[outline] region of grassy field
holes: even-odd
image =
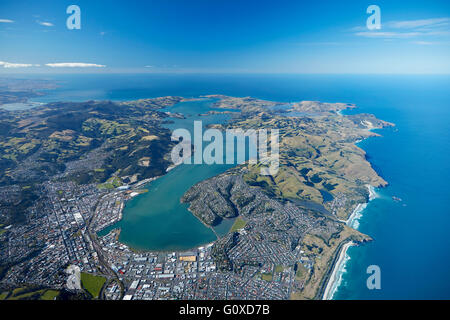
[[[111,177],[104,183],[97,186],[100,189],[114,189],[123,185],[123,184],[122,180],[118,177]],[[101,172],[97,170],[103,170],[101,169],[95,169],[99,172]]]
[[[277,265],[275,268],[275,273],[280,273],[284,271],[284,266],[280,265]]]
[[[230,232],[234,232],[245,227],[246,223],[241,217],[237,217],[233,225],[230,230]]]
[[[101,276],[97,276],[90,274],[82,272],[81,275],[81,283],[84,289],[85,289],[91,294],[93,298],[98,298],[101,289],[106,280],[107,279]]]
[[[272,281],[273,277],[272,273],[268,273],[268,274],[263,273],[262,275],[261,273],[261,279],[265,281]]]
[[[59,292],[55,290],[48,290],[39,298],[42,300],[53,300],[58,296]]]
[[[0,300],[53,300],[59,295],[59,291],[55,290],[47,289],[42,289],[36,290],[25,287],[21,287],[15,289],[11,291],[5,291],[0,294]]]
[[[297,269],[295,277],[296,280],[303,280],[303,278],[305,278],[307,274],[307,270],[301,263],[297,263]]]

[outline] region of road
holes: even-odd
[[[118,275],[112,269],[109,265],[107,261],[104,257],[101,247],[98,242],[98,237],[96,233],[92,229],[91,224],[97,213],[98,204],[102,201],[103,198],[109,195],[105,195],[97,202],[95,206],[91,217],[87,223],[87,231],[89,238],[98,257],[100,270],[107,279],[101,290],[100,296],[99,294],[100,299],[105,299],[104,290],[112,281],[116,281],[119,285],[121,292],[120,298],[124,297],[124,286],[122,282],[118,277]]]

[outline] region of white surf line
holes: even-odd
[[[348,248],[357,244],[350,242],[345,244],[341,250],[340,255],[338,260],[333,268],[332,274],[329,279],[325,290],[322,299],[325,300],[331,300],[334,294],[338,288],[342,279],[343,273],[341,272],[338,277],[339,270],[340,272],[343,267],[344,269],[348,260],[346,257]],[[358,220],[362,217],[362,211],[367,207],[368,203],[359,203],[355,208],[352,213],[347,220],[339,220],[344,222],[349,226],[357,230],[359,224]],[[378,197],[374,187],[370,185],[365,185],[368,189],[369,195],[369,202]]]
[[[355,208],[350,216],[349,216],[347,220],[339,220],[349,226],[355,229],[357,229],[359,225],[359,220],[362,216],[362,211],[367,207],[368,203],[368,202],[364,203],[359,203]],[[370,185],[367,184],[366,186],[368,190],[369,194],[369,202],[378,197],[374,187]]]
[[[333,297],[342,280],[342,272],[338,275],[339,272],[342,271],[341,268],[344,268],[347,261],[346,257],[348,248],[356,244],[352,242],[347,242],[349,243],[344,244],[339,255],[338,261],[336,263],[333,267],[332,273],[327,283],[327,285],[323,295],[322,300],[331,300]]]

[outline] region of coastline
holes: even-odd
[[[345,268],[346,264],[349,259],[347,252],[349,247],[357,245],[355,242],[350,241],[348,242],[344,241],[340,246],[333,259],[332,264],[329,270],[326,274],[327,277],[324,291],[322,299],[332,299],[336,292],[342,281],[343,274],[345,274]],[[368,190],[368,197],[366,198],[367,202],[357,204],[347,220],[340,220],[345,224],[357,230],[359,226],[359,220],[362,216],[362,211],[366,208],[368,203],[376,197],[376,193],[374,187],[370,185],[364,185]],[[167,173],[183,163],[177,163],[169,166],[166,170]],[[213,231],[216,237],[220,238],[213,228],[207,225],[200,219],[197,219],[206,227]],[[195,214],[189,209],[188,210],[195,218]],[[371,129],[367,130],[371,132]],[[321,298],[319,294],[318,298]],[[209,244],[204,244],[204,246]]]
[[[207,228],[211,230],[214,234],[217,239],[212,242],[206,242],[188,249],[176,249],[152,250],[136,248],[130,245],[123,242],[119,241],[119,236],[121,231],[121,227],[114,228],[110,230],[104,234],[100,236],[98,234],[109,228],[119,222],[123,219],[123,211],[126,205],[126,203],[137,196],[141,195],[142,193],[135,191],[137,190],[148,187],[151,183],[167,175],[171,171],[176,168],[184,164],[182,161],[181,163],[170,165],[166,170],[164,174],[150,178],[134,182],[129,190],[119,192],[124,193],[127,191],[133,191],[121,201],[120,209],[118,211],[118,215],[116,219],[110,221],[106,224],[94,231],[98,235],[96,236],[102,237],[106,236],[112,232],[117,232],[117,242],[126,247],[130,250],[134,252],[172,252],[174,251],[179,252],[183,252],[213,245],[215,241],[216,241],[222,237],[215,231],[213,227],[208,225],[200,219],[192,212],[188,209],[191,214]],[[113,192],[105,195],[104,197],[108,197],[115,193]]]
[[[367,188],[369,193],[369,197],[368,202],[362,203],[357,204],[357,205],[347,220],[341,220],[348,226],[354,229],[358,230],[359,225],[359,221],[362,216],[362,213],[367,206],[369,202],[378,197],[374,187],[370,185],[366,185]]]
[[[167,173],[174,169],[184,163],[182,162],[179,163],[170,165],[171,166],[167,167],[166,172]]]
[[[332,300],[333,297],[342,280],[343,271],[344,271],[347,260],[348,262],[347,250],[352,246],[357,245],[351,241],[346,243],[341,247],[338,255],[338,259],[337,259],[332,267],[332,272],[330,278],[329,278],[325,289],[321,300]]]
[[[123,199],[121,205],[120,210],[116,219],[109,221],[109,223],[104,225],[96,231],[97,233],[104,232],[104,231],[122,220],[123,216],[123,211],[128,201],[136,197],[142,193],[136,192],[137,189],[142,188],[147,188],[149,184],[167,175],[180,166],[185,165],[184,161],[181,161],[177,163],[171,163],[165,170],[165,172],[158,176],[135,182],[132,184],[130,184],[130,189],[126,191],[132,191],[128,196]],[[206,242],[201,244],[200,246],[207,246],[222,238],[216,231],[213,227],[206,224],[188,209],[189,213],[196,219],[201,222],[203,226],[210,230],[214,235],[215,239],[214,242]],[[203,101],[212,100],[209,97],[204,99],[200,98],[184,98],[179,102],[192,101]],[[126,244],[119,241],[122,244],[127,246],[131,249],[136,250],[140,250],[142,249],[133,248]],[[161,110],[166,110],[173,107],[176,104],[165,107]],[[172,113],[168,116],[171,118],[175,118],[172,116],[178,113]],[[162,126],[170,130],[173,135],[173,130],[165,126]],[[194,249],[199,246],[194,246],[188,249]],[[151,251],[160,252],[160,250],[146,250]],[[183,250],[175,250],[180,252]],[[108,233],[106,233],[101,236],[104,236]],[[183,114],[184,118],[187,116]],[[163,249],[161,252],[165,252]],[[167,154],[170,156],[170,153]],[[120,227],[117,228],[120,230]],[[180,115],[183,113],[179,113]]]
[[[355,208],[352,213],[346,221],[344,221],[346,225],[352,228],[357,230],[359,226],[359,220],[362,216],[362,213],[365,208],[366,208],[368,203],[359,203]]]
[[[343,245],[338,254],[338,258],[331,267],[332,271],[330,278],[327,281],[326,287],[322,296],[322,300],[332,300],[335,293],[339,287],[342,281],[342,277],[345,272],[346,263],[350,258],[347,254],[347,250],[352,246],[356,246],[355,242],[348,242]],[[353,211],[346,221],[341,220],[348,226],[358,231],[360,217],[361,218],[363,216],[363,212],[369,203],[369,202],[378,197],[374,187],[370,185],[366,185],[369,193],[369,197],[368,202],[358,204]]]
[[[146,186],[152,182],[162,177],[162,176],[157,176],[139,181],[137,181],[131,186],[131,190],[121,191],[119,193],[124,193],[127,191],[132,191],[129,196],[124,198],[120,205],[116,218],[111,220],[104,224],[97,227],[94,231],[96,234],[100,233],[104,230],[121,221],[123,217],[123,211],[126,205],[126,202],[139,195],[143,193],[137,191]],[[109,197],[115,194],[115,192],[111,192],[106,194],[101,198]],[[106,236],[109,232],[108,233],[102,236]],[[117,189],[114,190],[117,191]]]

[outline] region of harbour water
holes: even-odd
[[[145,186],[148,192],[137,196],[127,202],[123,212],[123,219],[117,223],[103,230],[102,234],[116,228],[121,228],[119,240],[133,248],[144,250],[183,250],[206,244],[217,239],[216,234],[220,236],[226,233],[232,225],[232,221],[223,221],[214,231],[202,223],[188,211],[188,205],[180,203],[180,199],[189,188],[197,183],[226,171],[232,165],[209,165],[203,164],[197,165],[181,164],[168,172],[168,173]],[[194,121],[201,121],[204,127],[212,123],[222,123],[231,118],[229,114],[200,115],[212,110],[211,106],[214,101],[210,99],[203,99],[179,103],[162,110],[183,114],[186,119],[176,118],[171,118],[172,123],[164,126],[172,130],[180,128],[189,130],[193,136],[193,127]]]

